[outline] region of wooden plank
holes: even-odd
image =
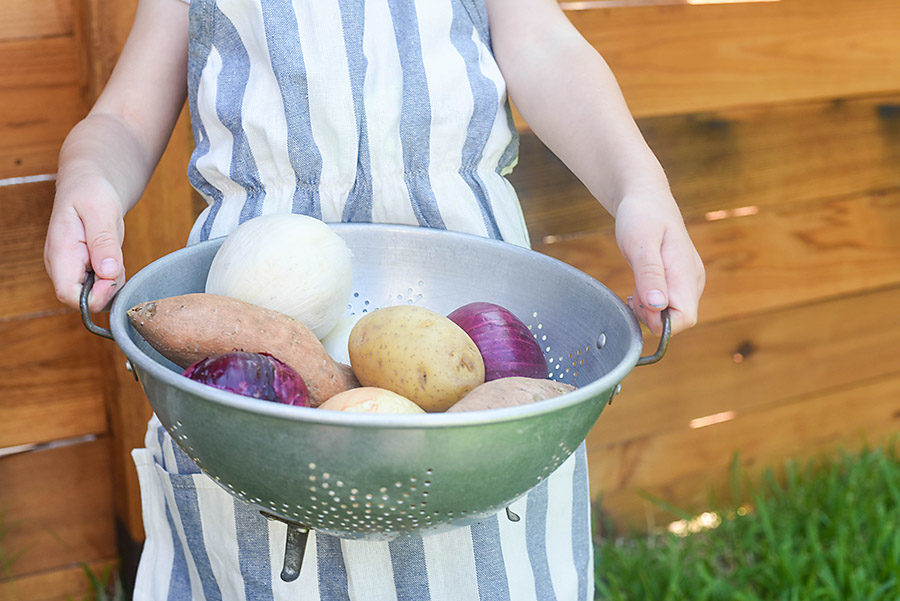
[[[666,171],[675,196],[687,219],[703,218],[706,213],[750,206],[766,207],[796,201],[838,197],[863,192],[900,187],[900,172],[897,168],[900,144],[900,95],[887,95],[818,102],[808,102],[718,111],[707,113],[639,119],[638,124]],[[519,195],[533,240],[607,227],[612,221],[607,213],[565,166],[530,131],[521,133],[519,165],[509,178]]]
[[[19,577],[4,581],[0,578],[0,601],[71,601],[75,599],[82,599],[91,598],[92,590],[89,579],[85,571],[85,567],[93,572],[100,580],[108,570],[111,575],[116,568],[116,562],[111,560],[105,560],[88,563],[83,566],[65,567],[46,572]]]
[[[70,35],[73,30],[73,2],[69,0],[3,0],[3,19],[0,19],[0,41],[5,40]]]
[[[130,32],[139,0],[85,0],[80,6],[80,12],[84,34],[87,38],[86,43],[89,48],[88,63],[89,80],[88,85],[89,96],[94,100],[99,95],[114,67],[120,52]]]
[[[699,429],[681,428],[664,433],[610,445],[593,444],[589,446],[592,497],[602,499],[603,513],[621,528],[650,528],[664,525],[677,517],[660,509],[639,494],[642,490],[688,511],[706,511],[712,492],[720,499],[729,499],[731,463],[736,452],[744,475],[752,481],[766,468],[780,469],[788,458],[801,463],[843,450],[857,450],[866,445],[881,445],[900,435],[900,371],[890,375],[846,388],[835,388],[823,393],[770,404],[752,411],[739,412],[730,420]]]
[[[139,481],[131,456],[132,449],[144,447],[144,440],[148,422],[152,415],[152,409],[141,386],[125,368],[125,356],[117,347],[113,352],[113,359],[107,376],[113,378],[114,394],[109,405],[109,418],[112,437],[111,444],[111,452],[112,472],[115,485],[113,499],[116,517],[127,535],[130,543],[141,543],[145,538],[143,524]]]
[[[51,85],[76,84],[83,78],[80,60],[80,52],[73,37],[55,37],[1,42],[0,47],[0,87],[5,89]]]
[[[0,337],[3,341],[3,351],[0,355],[0,370],[4,375],[0,383],[0,448],[102,433],[108,430],[105,406],[105,388],[111,384],[106,366],[106,345],[114,345],[112,341],[102,340],[87,332],[74,311],[27,319],[0,321]]]
[[[0,161],[0,179],[48,173],[55,173],[57,158],[61,144],[70,129],[87,113],[88,107],[82,94],[83,88],[79,84],[30,88],[0,89]]]
[[[43,246],[54,195],[54,181],[45,181],[27,184],[0,186],[0,203],[3,207],[0,217],[0,320],[61,310],[62,306],[56,298],[51,281],[46,273],[43,262]]]
[[[772,3],[736,3],[724,5],[690,5],[573,10],[566,15],[605,58],[618,78],[633,114],[643,116],[715,110],[730,106],[878,93],[897,90],[900,79],[900,62],[890,58],[900,55],[900,40],[896,25],[900,20],[900,5],[893,0],[784,0]]]
[[[750,313],[893,285],[900,282],[900,240],[895,234],[900,228],[900,188],[891,191],[841,199],[791,203],[755,208],[756,213],[726,215],[722,218],[689,223],[688,229],[707,269],[707,286],[700,305],[700,320],[710,322]],[[612,228],[570,237],[545,240],[534,245],[537,250],[574,266],[602,282],[622,297],[633,291],[633,275],[618,250]]]
[[[94,441],[45,450],[0,457],[0,507],[4,507],[7,532],[2,544],[6,556],[16,558],[9,567],[8,575],[13,576],[32,574],[78,563],[113,558],[116,554],[113,523],[108,440],[100,439]]]
[[[900,365],[892,359],[900,355],[900,320],[890,318],[900,305],[900,286],[871,293],[849,296],[825,302],[789,307],[776,311],[749,315],[707,325],[699,325],[675,337],[666,355],[659,363],[635,368],[622,382],[622,392],[604,412],[591,432],[592,445],[600,446],[660,435],[673,430],[685,430],[695,420],[708,420],[712,416],[738,414],[784,403],[798,397],[828,394],[831,390],[898,373]]]

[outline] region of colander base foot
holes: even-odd
[[[295,524],[287,523],[287,530],[284,561],[280,577],[284,582],[291,582],[297,579],[299,576],[309,533],[309,530],[305,527]]]

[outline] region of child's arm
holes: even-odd
[[[620,89],[605,61],[568,21],[555,0],[487,0],[493,50],[508,87],[509,95],[534,132],[570,169],[615,218],[618,245],[635,274],[634,310],[657,335],[661,329],[659,311],[668,305],[674,333],[696,323],[698,302],[705,283],[704,267],[688,235],[663,170],[642,137],[624,101]]]
[[[91,265],[98,277],[90,296],[90,310],[100,310],[107,304],[125,277],[121,247],[124,235],[123,216],[139,199],[168,141],[186,95],[187,48],[188,36],[187,5],[177,0],[141,0],[130,35],[106,87],[86,118],[76,125],[68,135],[60,152],[54,204],[48,228],[44,252],[45,265],[59,300],[76,308],[86,268]]]

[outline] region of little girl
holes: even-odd
[[[531,127],[616,218],[617,241],[635,276],[634,311],[656,334],[661,330],[659,312],[668,306],[674,333],[694,324],[705,273],[658,162],[644,142],[604,61],[571,25],[552,0],[192,0],[141,0],[132,31],[105,90],[87,117],[72,130],[61,150],[56,195],[45,247],[45,264],[61,301],[75,307],[87,266],[99,276],[91,291],[90,309],[102,309],[125,279],[122,259],[123,217],[140,196],[166,144],[185,96],[189,104],[196,146],[187,171],[192,184],[208,203],[190,233],[189,243],[226,235],[246,219],[274,212],[300,212],[327,221],[400,223],[468,232],[527,246],[529,242],[522,211],[506,176],[516,164],[517,148],[507,92]],[[134,593],[134,601],[195,599],[586,600],[593,598],[589,498],[584,444],[555,472],[511,507],[523,519],[513,524],[502,514],[448,533],[383,542],[348,541],[314,533],[309,539],[300,578],[290,583],[279,579],[286,528],[226,493],[192,463],[154,418],[149,425],[145,448],[133,452],[141,483],[146,539]]]

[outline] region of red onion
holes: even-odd
[[[487,302],[473,302],[458,308],[449,314],[448,318],[464,330],[472,338],[482,355],[485,366],[485,382],[509,376],[519,376],[537,378],[547,378],[548,370],[546,360],[536,340],[526,325],[507,309],[499,305]]]
[[[309,393],[304,381],[294,369],[271,355],[264,353],[234,351],[204,358],[185,369],[184,375],[191,379],[216,388],[259,399],[299,406],[309,406]]]

